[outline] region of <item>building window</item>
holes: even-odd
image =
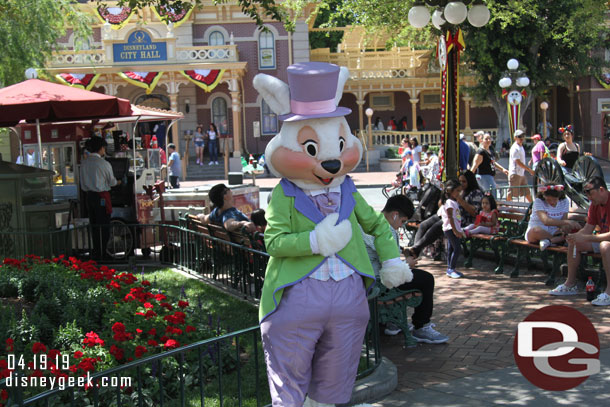
[[[216,126],[220,134],[224,136],[228,133],[227,106],[227,104],[224,98],[220,97],[216,97],[212,102],[212,121]]]
[[[278,120],[277,116],[270,108],[264,100],[262,100],[261,109],[262,133],[264,135],[273,135],[277,134],[278,130]]]
[[[259,69],[276,69],[275,54],[275,42],[273,33],[269,32],[261,32],[259,38]]]
[[[441,106],[441,98],[440,93],[436,92],[432,93],[426,93],[422,92],[419,98],[420,102],[419,103],[421,109],[439,109]]]
[[[373,93],[369,95],[369,106],[375,110],[395,110],[394,103],[394,93]]]
[[[209,40],[208,42],[209,46],[220,46],[225,45],[224,35],[221,32],[217,31],[213,31],[209,36]]]

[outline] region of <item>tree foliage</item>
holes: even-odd
[[[259,27],[263,25],[264,18],[267,17],[277,21],[284,21],[289,22],[287,15],[284,8],[275,4],[275,0],[237,0],[241,8],[243,13],[250,17]],[[169,8],[175,11],[189,10],[191,8],[202,4],[203,0],[118,0],[118,6],[127,6],[136,10],[140,10],[146,7]],[[230,0],[213,0],[215,4],[221,4],[226,3]],[[105,4],[105,0],[98,0],[98,4]],[[287,28],[292,28],[292,24],[288,23]]]
[[[0,0],[0,86],[6,86],[24,80],[24,72],[28,67],[43,68],[47,59],[55,48],[58,39],[65,35],[67,25],[74,28],[77,46],[79,39],[86,40],[91,33],[90,24],[90,17],[78,11],[69,0]]]

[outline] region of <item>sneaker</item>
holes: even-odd
[[[542,239],[544,240],[540,240],[539,244],[541,252],[547,249],[551,244],[550,240],[546,239]]]
[[[215,161],[215,165],[219,165],[219,162],[217,161]]]
[[[401,328],[396,325],[392,323],[388,323],[385,328],[384,330],[384,334],[390,336],[394,336],[401,332],[402,330]]]
[[[606,306],[610,305],[610,297],[607,293],[603,292],[604,293],[599,294],[596,299],[594,299],[591,303],[596,306]]]
[[[446,273],[447,273],[447,276],[452,278],[457,279],[463,277],[463,274],[453,269],[448,269]]]
[[[435,325],[431,323],[429,323],[420,328],[413,331],[412,335],[417,342],[421,342],[433,344],[439,344],[447,342],[449,338],[447,336],[443,335],[434,329]]]
[[[198,158],[196,161],[197,164],[200,164],[200,160]]]
[[[579,289],[578,284],[572,285],[574,286],[569,287],[564,284],[560,284],[554,289],[549,291],[550,296],[551,295],[558,296],[563,296],[576,295],[581,294],[581,290]]]

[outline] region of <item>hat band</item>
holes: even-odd
[[[335,103],[334,97],[333,99],[318,101],[308,102],[304,102],[293,100],[290,101],[291,107],[291,111],[293,114],[304,115],[312,115],[317,114],[332,113],[337,109]]]

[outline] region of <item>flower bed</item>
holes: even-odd
[[[0,355],[0,379],[10,377],[14,369],[22,370],[31,383],[42,377],[60,379],[105,370],[143,357],[173,349],[222,334],[219,320],[215,320],[198,305],[193,307],[184,297],[171,299],[147,280],[137,278],[133,273],[118,271],[89,261],[83,262],[75,258],[42,259],[35,256],[28,256],[23,259],[5,259],[0,269],[0,342],[5,345]],[[202,367],[207,382],[217,375],[215,358],[221,357],[222,374],[230,374],[236,367],[240,353],[246,360],[251,349],[235,349],[234,343],[226,343],[218,349],[208,351]],[[197,377],[200,363],[188,363],[197,360],[197,353],[186,353],[186,363],[190,375]],[[172,363],[164,363],[163,370],[168,379],[179,370],[178,361],[174,359]],[[155,382],[155,365],[147,366],[144,371],[149,382]],[[41,392],[45,388],[38,386],[26,387],[26,396]],[[168,384],[164,390],[170,398],[179,389]],[[0,406],[7,402],[8,392],[3,389],[0,393]],[[77,397],[87,398],[86,385],[84,390]],[[125,388],[124,392],[128,394],[134,389]],[[154,396],[149,394],[149,401],[154,402]]]

